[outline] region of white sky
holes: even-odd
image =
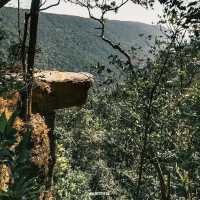
[[[158,21],[158,14],[162,12],[160,11],[162,10],[160,5],[156,4],[154,10],[147,10],[139,6],[132,3],[128,3],[128,4],[121,8],[117,14],[110,14],[106,17],[109,19],[119,20],[124,21],[137,21],[146,23],[150,24],[155,23]],[[66,3],[61,1],[60,5],[56,7],[51,8],[45,11],[46,12],[59,14],[70,15],[74,15],[84,17],[88,17],[88,13],[86,9],[79,6],[70,4],[71,3]],[[21,4],[21,7],[26,8],[30,8],[30,4],[31,0],[20,0]],[[17,0],[12,0],[11,2],[6,5],[16,7],[17,5]],[[58,0],[47,0],[47,2],[55,3]]]

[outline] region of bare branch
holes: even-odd
[[[116,12],[117,10],[126,4],[129,0],[122,0],[122,1],[119,5],[115,5],[112,7],[109,6],[104,3],[104,0],[103,3],[101,5],[98,3],[95,4],[95,6],[92,6],[89,0],[86,2],[88,3],[83,3],[79,1],[76,3],[82,6],[87,8],[89,15],[90,18],[98,22],[100,25],[99,29],[101,30],[100,36],[102,40],[108,44],[114,49],[120,52],[127,60],[126,64],[130,66],[128,67],[132,67],[133,66],[132,62],[131,57],[120,45],[120,44],[115,43],[109,39],[105,36],[105,19],[104,17],[107,12],[114,11]],[[94,8],[99,8],[101,11],[101,16],[98,18],[93,15],[91,11]]]
[[[6,5],[9,1],[12,1],[10,0],[1,0],[0,3],[0,8],[1,8]]]
[[[60,0],[58,0],[58,2],[54,4],[52,4],[44,8],[41,8],[40,11],[43,11],[48,9],[52,7],[58,6],[60,4]],[[46,2],[45,0],[44,4]],[[44,5],[43,3],[42,5]]]
[[[21,33],[20,20],[20,0],[18,0],[18,6],[17,10],[18,24],[18,32],[19,42],[21,42]]]
[[[26,44],[28,32],[28,26],[29,22],[30,14],[25,13],[25,18],[24,27],[24,31],[22,43],[21,50],[21,58],[23,69],[23,76],[25,82],[26,80],[26,75],[27,71],[26,66]]]
[[[166,183],[165,180],[160,164],[157,158],[155,160],[151,160],[152,163],[156,171],[157,171],[160,184],[161,198],[163,200],[169,200],[170,194],[168,194],[168,189],[169,191],[168,185],[170,185],[170,183]]]
[[[44,0],[44,2],[41,1],[40,8],[44,5],[46,4],[47,0]]]

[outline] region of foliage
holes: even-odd
[[[0,191],[0,199],[5,200],[11,200],[32,199],[36,199],[38,192],[38,185],[36,177],[31,177],[31,171],[29,159],[30,157],[30,132],[25,133],[20,142],[14,150],[12,146],[16,144],[17,140],[17,131],[13,128],[13,124],[15,120],[18,113],[14,112],[11,117],[7,120],[5,113],[1,113],[0,120],[0,134],[1,138],[0,143],[0,164],[4,164],[10,168],[11,172],[11,176],[12,180],[6,191]]]
[[[97,24],[91,20],[73,16],[66,16],[43,13],[41,13],[39,23],[38,52],[41,48],[41,53],[37,53],[36,66],[47,68],[58,68],[64,70],[71,70],[76,71],[81,70],[85,70],[91,65],[101,62],[107,63],[107,56],[115,52],[113,49],[101,41],[98,37]],[[137,22],[109,21],[107,25],[107,32],[108,36],[116,41],[120,41],[124,48],[129,48],[133,45],[137,45],[145,48],[146,46],[145,42],[142,38],[138,36],[140,33],[144,33],[155,36],[161,33],[158,27]],[[0,15],[2,18],[2,27],[5,23],[7,25],[6,29],[10,37],[10,39],[5,42],[8,47],[14,42],[18,42],[17,21],[16,17],[17,13],[17,9],[11,8],[2,8]],[[25,12],[21,11],[21,17]],[[21,19],[23,23],[23,17]]]
[[[122,83],[118,85],[117,90],[105,96],[105,90],[102,88],[95,91],[89,105],[84,109],[75,114],[74,111],[67,111],[59,113],[57,124],[58,143],[65,147],[65,160],[69,166],[66,174],[66,179],[62,178],[63,181],[71,181],[70,177],[78,170],[84,174],[89,174],[85,177],[85,181],[89,183],[88,188],[93,192],[108,192],[115,195],[115,199],[134,199],[137,190],[138,172],[138,166],[140,165],[141,153],[143,144],[147,110],[146,105],[148,102],[145,98],[147,88],[153,86],[158,75],[160,66],[156,63],[148,72],[144,70],[139,81],[139,87],[131,77],[126,83]],[[199,84],[195,77],[190,86],[188,86],[188,78],[193,75],[188,71],[191,66],[190,64],[180,73],[179,65],[172,65],[171,61],[178,57],[171,55],[170,66],[166,71],[155,97],[153,104],[151,117],[148,122],[152,125],[148,133],[148,140],[145,154],[145,162],[143,170],[140,196],[136,199],[161,199],[159,173],[157,165],[161,168],[162,175],[167,186],[167,177],[170,176],[170,181],[171,199],[186,198],[190,196],[193,198],[198,198],[199,157],[198,136],[199,129],[198,122],[199,117],[198,112],[199,97],[198,92]],[[181,82],[179,78],[183,73],[185,79],[182,84],[185,85],[181,93]],[[75,184],[77,192],[81,186]],[[65,186],[65,182],[63,190],[69,191]],[[81,196],[76,192],[77,198]]]
[[[15,67],[15,66],[13,67],[13,65],[9,65],[7,52],[9,49],[9,47],[4,45],[8,45],[4,42],[10,40],[9,34],[6,31],[5,25],[0,28],[0,46],[1,44],[0,53],[0,95],[2,95],[6,93],[8,93],[13,90],[18,89],[21,87],[22,87],[22,83],[20,83],[18,75],[14,74],[11,73]],[[12,49],[11,46],[10,49]],[[1,19],[0,22],[1,24]],[[15,69],[14,70],[15,72]]]
[[[65,148],[63,161],[68,163],[67,174],[65,181],[69,181],[70,175],[77,171],[87,174],[85,180],[88,185],[91,194],[101,194],[94,197],[94,199],[118,199],[160,199],[164,200],[173,199],[199,199],[200,193],[198,185],[199,183],[199,127],[198,123],[199,119],[199,89],[200,55],[199,36],[195,33],[196,29],[190,29],[187,36],[184,35],[185,28],[182,26],[168,32],[168,39],[160,42],[156,41],[157,46],[152,46],[150,53],[154,55],[148,57],[146,65],[136,64],[132,69],[124,67],[124,63],[119,56],[110,56],[112,63],[122,69],[122,73],[126,75],[123,80],[113,79],[108,82],[109,77],[115,77],[115,71],[110,70],[106,67],[98,68],[98,72],[102,73],[105,77],[101,79],[101,86],[98,85],[90,95],[90,101],[86,107],[77,112],[72,110],[58,113],[56,134],[58,144]],[[107,192],[111,196],[105,197],[103,192]],[[80,189],[79,184],[74,185]],[[77,198],[81,196],[76,193]],[[59,177],[56,181],[59,183]],[[64,183],[63,190],[65,190]]]

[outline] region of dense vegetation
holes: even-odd
[[[59,69],[68,70],[79,71],[84,69],[99,62],[109,63],[107,61],[108,55],[115,52],[110,46],[102,42],[98,36],[98,32],[95,28],[99,27],[95,22],[89,19],[73,16],[67,16],[41,13],[39,29],[39,47],[41,50],[40,56],[37,62],[40,67],[61,68]],[[107,25],[107,33],[109,37],[121,42],[125,49],[137,45],[143,47],[148,47],[143,38],[139,37],[139,34],[143,34],[155,36],[160,32],[158,27],[136,22],[131,22],[109,21]],[[13,42],[18,42],[17,19],[17,9],[11,8],[4,8],[0,10],[0,16],[2,19],[1,26],[5,26],[11,36]],[[12,42],[7,39],[2,47],[6,47]],[[23,16],[24,11],[22,11],[21,16]]]
[[[88,198],[87,195],[92,192],[102,192],[109,193],[109,197],[105,196],[96,196],[94,199],[167,199],[170,192],[170,199],[200,199],[199,182],[199,110],[198,106],[199,102],[199,63],[195,61],[200,59],[199,42],[195,41],[190,44],[181,44],[181,51],[179,46],[168,47],[165,51],[161,50],[156,60],[148,64],[145,69],[139,69],[133,74],[130,72],[125,82],[121,83],[115,81],[115,86],[104,85],[93,90],[90,95],[90,100],[86,108],[82,108],[78,113],[73,110],[58,113],[57,119],[58,155],[57,172],[56,177],[59,199],[77,199],[81,197],[83,199],[93,199],[92,197]],[[145,155],[139,193],[137,195],[138,174],[140,170],[142,156],[141,151]],[[165,61],[166,54],[169,54],[169,58]],[[158,81],[160,76],[159,85],[154,89]],[[162,75],[160,78],[161,70],[164,70]],[[152,89],[155,90],[152,98]],[[137,73],[137,78],[135,81],[135,73]],[[63,178],[65,173],[66,179]]]
[[[95,199],[112,199],[121,200],[125,199],[144,200],[150,199],[173,200],[183,199],[187,200],[200,199],[200,148],[199,125],[200,111],[199,107],[200,97],[200,56],[199,3],[194,1],[186,6],[183,1],[170,1],[166,1],[162,23],[169,26],[164,40],[157,38],[154,43],[149,46],[148,55],[144,60],[139,48],[133,47],[129,52],[134,62],[128,63],[122,56],[112,54],[109,58],[112,68],[106,63],[96,65],[88,70],[96,76],[96,82],[90,93],[87,105],[80,109],[68,109],[57,112],[56,123],[57,160],[54,177],[56,199],[61,200],[81,199],[86,200]],[[119,71],[123,78],[119,80],[119,76],[114,67]],[[29,184],[26,190],[32,192]]]

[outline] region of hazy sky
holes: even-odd
[[[143,8],[140,6],[130,3],[125,6],[116,14],[108,14],[110,15],[106,18],[127,21],[138,21],[150,24],[153,22],[156,23],[158,20],[158,15],[161,11],[161,7],[157,4],[154,9],[155,10],[147,10]],[[59,14],[74,15],[84,17],[88,17],[87,9],[68,3],[61,2],[59,6],[49,9],[45,12],[55,13]],[[20,0],[22,8],[29,8],[31,0]],[[9,4],[6,5],[11,6],[17,7],[17,0],[12,0]],[[47,2],[55,3],[58,0],[47,0]]]

